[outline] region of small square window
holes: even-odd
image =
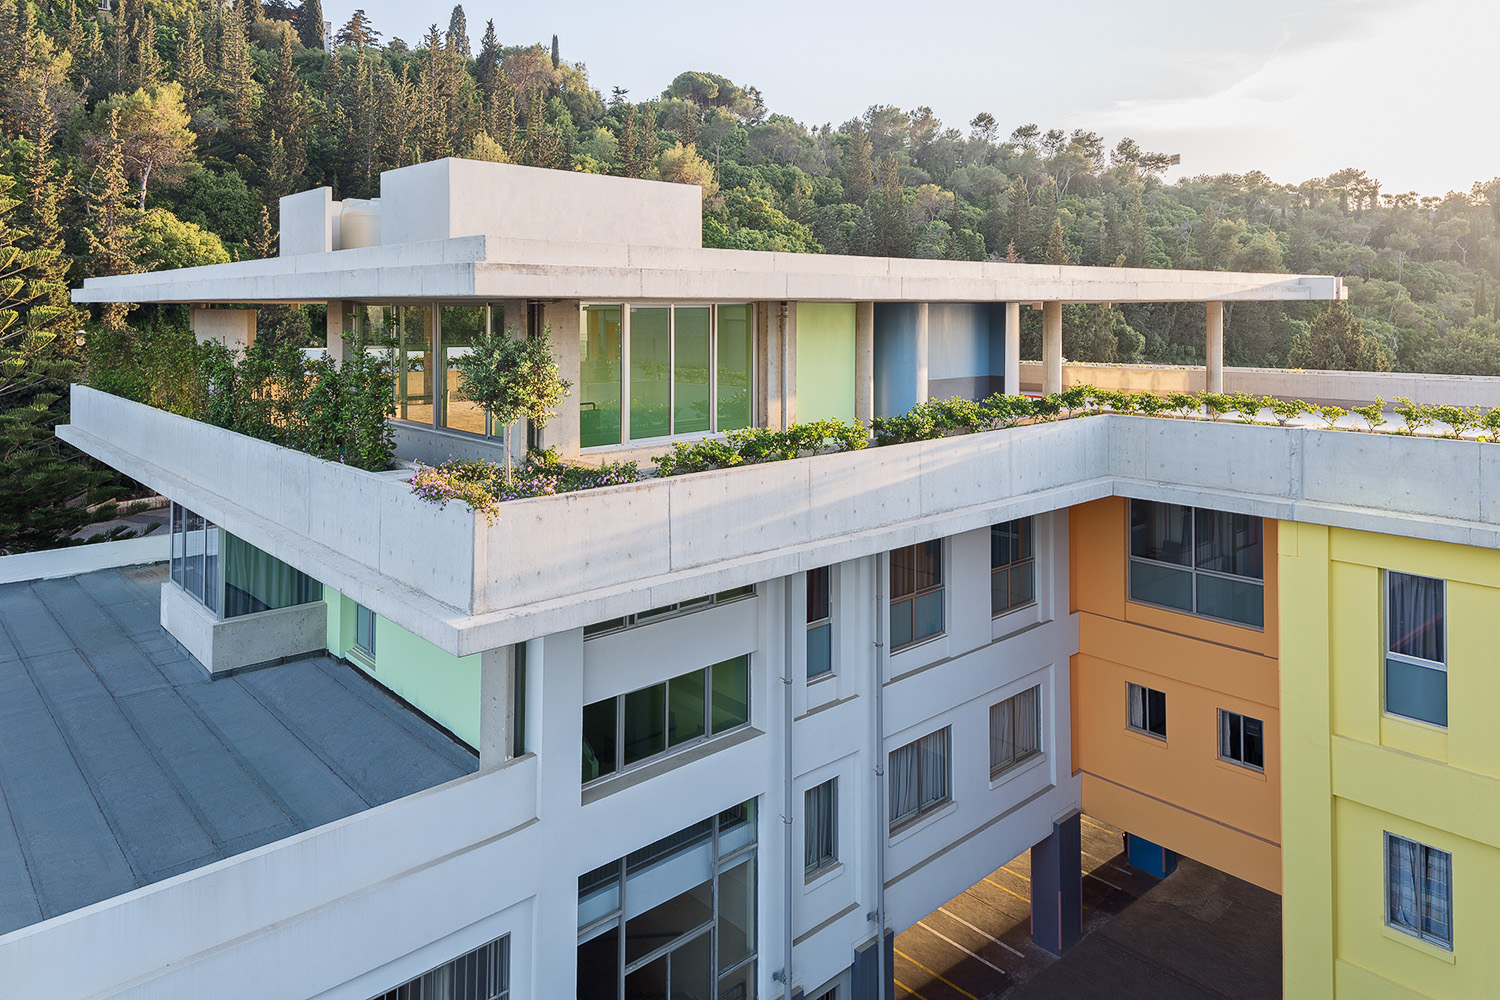
[[[804,849],[805,877],[810,880],[823,871],[836,865],[838,861],[837,840],[837,779],[833,778],[806,791],[804,815]]]
[[[1264,770],[1264,729],[1262,720],[1227,711],[1219,710],[1219,755],[1222,759],[1240,764],[1259,770]]]
[[[1388,926],[1450,950],[1453,944],[1452,921],[1452,854],[1387,832],[1386,922]]]
[[[1166,722],[1165,693],[1132,683],[1127,683],[1128,724],[1130,728],[1165,740],[1167,733]]]

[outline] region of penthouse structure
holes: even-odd
[[[135,877],[112,882],[37,846],[43,806],[8,805],[36,905],[0,924],[0,996],[200,997],[231,981],[277,997],[377,998],[420,980],[457,997],[891,997],[890,939],[1014,856],[1031,851],[1032,940],[1059,954],[1081,933],[1080,812],[1125,829],[1130,863],[1164,876],[1184,854],[1284,896],[1288,996],[1479,996],[1493,970],[1487,874],[1500,860],[1484,808],[1500,775],[1500,743],[1482,720],[1488,681],[1478,625],[1497,604],[1500,452],[1476,442],[1112,414],[506,502],[495,519],[414,498],[408,468],[367,473],[77,386],[63,439],[173,499],[171,552],[159,621],[190,655],[198,719],[288,814],[287,822],[235,826],[247,807],[234,782],[177,781],[184,823],[227,832],[207,846],[151,855],[112,816],[107,831]],[[1222,369],[1223,302],[1341,299],[1338,278],[774,254],[701,248],[699,191],[689,187],[447,159],[384,173],[378,203],[333,202],[326,188],[283,199],[280,258],[87,281],[76,301],[189,302],[199,337],[248,344],[255,303],[327,302],[329,352],[385,351],[396,373],[396,453],[403,462],[502,455],[501,429],[460,392],[452,364],[484,329],[548,330],[573,393],[530,441],[580,463],[635,459],[733,429],[896,415],[927,399],[1063,386],[1062,303],[1204,303],[1207,389],[1286,377]],[[291,728],[326,733],[324,764],[363,798],[336,809],[286,806],[302,790],[256,763],[262,732],[225,692],[242,690]],[[339,738],[338,712],[363,733],[367,705],[336,660],[393,693],[417,714],[381,713],[402,734],[375,746]],[[1041,308],[1044,336],[1040,371],[1019,362],[1020,309]],[[1303,398],[1366,398],[1359,379],[1326,373],[1303,381]],[[132,693],[104,664],[100,697],[134,720]],[[1404,394],[1449,394],[1474,386],[1414,379]]]

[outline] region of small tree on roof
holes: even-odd
[[[495,422],[505,427],[506,476],[508,484],[512,478],[510,439],[514,426],[524,418],[544,427],[573,384],[561,378],[550,340],[550,325],[539,333],[525,340],[498,331],[485,333],[475,338],[470,353],[454,360],[464,395],[487,408]]]

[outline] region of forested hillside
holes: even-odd
[[[505,37],[493,21],[470,25],[462,6],[416,41],[386,36],[359,10],[335,32],[335,56],[325,53],[320,0],[115,0],[108,12],[71,0],[0,0],[0,467],[0,476],[38,475],[38,443],[61,415],[60,389],[81,363],[102,366],[184,322],[173,310],[106,308],[89,315],[68,305],[66,289],[86,277],[273,255],[280,195],[329,184],[338,198],[377,196],[381,170],[436,158],[458,156],[699,184],[704,192],[706,246],[961,259],[1329,273],[1345,276],[1362,336],[1309,334],[1310,308],[1243,303],[1227,310],[1226,359],[1231,364],[1379,367],[1500,375],[1500,329],[1493,305],[1500,262],[1500,177],[1445,195],[1385,192],[1371,174],[1352,168],[1289,185],[1255,172],[1162,182],[1169,160],[1125,138],[1023,125],[1007,131],[995,114],[1025,117],[1024,88],[982,98],[993,106],[959,127],[938,121],[928,108],[851,107],[849,121],[808,126],[774,112],[756,89],[707,72],[683,72],[658,94],[602,93],[581,61],[563,57],[556,36],[546,45]],[[1065,354],[1074,360],[1192,362],[1201,355],[1203,312],[1186,306],[1076,307],[1066,311]],[[266,309],[261,335],[306,341],[320,325],[304,310]],[[19,516],[0,500],[0,537]]]

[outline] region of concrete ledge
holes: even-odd
[[[11,555],[0,557],[0,584],[67,577],[104,569],[163,562],[169,557],[169,534],[163,530],[144,537]]]
[[[174,582],[162,583],[161,625],[199,661],[211,676],[222,676],[252,668],[322,654],[327,648],[327,610],[322,601],[221,620],[191,597]]]

